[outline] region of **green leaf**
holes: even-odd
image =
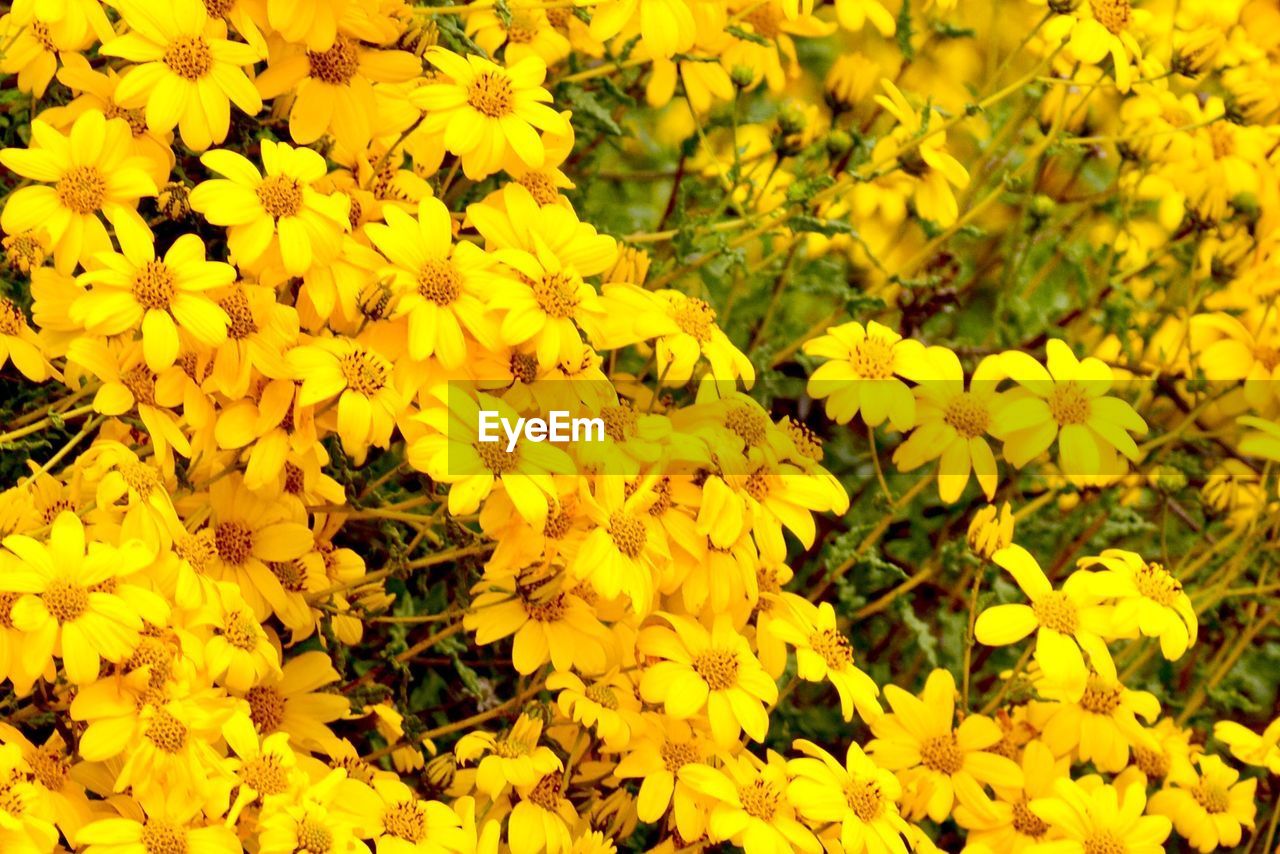
[[[897,43],[901,52],[907,61],[913,60],[915,56],[915,49],[911,43],[912,33],[910,5],[909,0],[903,0],[897,19],[896,36]]]

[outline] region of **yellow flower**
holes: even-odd
[[[1034,799],[1029,806],[1030,810],[1049,825],[1061,841],[1053,843],[1053,850],[1081,854],[1099,851],[1118,854],[1160,854],[1165,850],[1162,844],[1171,831],[1171,823],[1163,816],[1144,816],[1143,811],[1147,801],[1144,787],[1134,784],[1121,791],[1094,778],[1089,789],[1065,776],[1055,782],[1053,796]]]
[[[1153,735],[1138,722],[1137,715],[1149,722],[1154,721],[1160,713],[1160,705],[1155,696],[1147,692],[1128,689],[1113,676],[1107,677],[1091,672],[1082,695],[1077,700],[1050,679],[1042,678],[1036,684],[1042,696],[1054,702],[1037,711],[1049,715],[1042,727],[1042,738],[1058,757],[1074,751],[1080,762],[1091,762],[1100,770],[1114,773],[1122,770],[1129,762],[1131,748],[1158,749],[1159,745]]]
[[[623,32],[631,32],[637,29],[649,54],[656,57],[667,58],[687,50],[693,45],[697,33],[695,15],[686,0],[609,0],[593,8],[590,29],[591,38],[606,41]]]
[[[340,248],[340,234],[349,229],[349,198],[342,193],[321,194],[313,186],[327,174],[324,158],[311,149],[298,148],[264,139],[261,144],[262,173],[244,156],[228,150],[209,151],[201,156],[202,164],[225,178],[204,181],[190,192],[190,205],[212,224],[229,227],[227,241],[235,263],[241,267],[263,263],[268,267],[282,266],[285,273],[299,277],[316,264],[328,264]]]
[[[974,514],[967,533],[967,541],[971,550],[984,559],[990,559],[993,554],[1013,543],[1014,525],[1015,518],[1012,512],[1010,503],[1006,501],[999,508],[994,504],[988,504]]]
[[[508,822],[507,839],[512,854],[537,854],[544,851],[569,851],[572,844],[570,828],[578,823],[579,817],[576,808],[564,795],[566,783],[563,774],[555,771],[543,775],[533,786],[516,786],[517,801],[511,811]]]
[[[1002,646],[1016,642],[1036,631],[1035,660],[1047,676],[1076,699],[1084,689],[1089,671],[1081,651],[1088,655],[1092,668],[1115,675],[1114,664],[1102,636],[1111,630],[1111,610],[1099,603],[1111,592],[1111,586],[1101,589],[1101,580],[1086,572],[1074,572],[1059,590],[1055,590],[1034,558],[1022,546],[1012,545],[993,553],[992,560],[1011,574],[1032,604],[1006,604],[989,607],[979,615],[974,627],[977,640],[985,645]]]
[[[481,7],[467,16],[466,33],[490,56],[496,56],[499,49],[505,45],[503,60],[509,64],[514,64],[529,56],[534,56],[547,66],[552,66],[566,58],[572,50],[569,40],[550,23],[547,10],[535,4],[518,2],[511,6],[510,15],[505,19],[493,10]]]
[[[619,476],[605,476],[596,480],[594,492],[583,490],[584,508],[594,527],[582,543],[568,570],[574,577],[585,580],[602,596],[613,599],[624,593],[636,613],[645,614],[652,610],[656,576],[660,567],[670,559],[669,547],[660,523],[649,511],[661,497],[655,488],[656,479],[652,477],[632,481]]]
[[[423,68],[417,57],[404,51],[372,49],[353,37],[339,33],[328,48],[320,51],[306,50],[296,44],[282,45],[272,53],[266,69],[254,80],[258,93],[264,98],[278,98],[286,93],[292,93],[292,104],[289,110],[289,133],[295,143],[309,146],[328,132],[342,147],[358,152],[367,147],[378,126],[378,83],[402,83],[420,74]]]
[[[560,671],[552,674],[545,680],[548,691],[560,691],[557,701],[558,708],[567,717],[595,730],[607,749],[622,749],[630,741],[633,730],[641,727],[640,706],[630,679],[615,669],[588,684],[572,672]]]
[[[943,347],[929,347],[924,357],[931,368],[914,391],[916,402],[915,431],[894,451],[893,462],[903,471],[910,471],[935,458],[939,459],[938,482],[940,498],[951,504],[961,497],[973,472],[988,501],[994,496],[998,480],[998,468],[986,437],[995,434],[1004,397],[995,390],[998,360],[990,356],[978,364],[966,391],[963,370],[955,353]]]
[[[1071,13],[1057,14],[1045,25],[1044,33],[1046,41],[1053,46],[1065,42],[1072,57],[1082,63],[1097,65],[1109,56],[1112,60],[1116,86],[1120,92],[1129,92],[1133,79],[1131,59],[1141,62],[1142,51],[1133,31],[1135,25],[1141,26],[1150,12],[1133,8],[1131,0],[1087,0],[1070,7],[1048,6],[1055,12],[1060,8],[1071,8]]]
[[[647,711],[644,715],[644,726],[636,730],[624,756],[617,763],[614,772],[620,779],[640,779],[640,786],[636,806],[639,820],[651,823],[659,821],[668,810],[672,810],[676,828],[684,839],[697,839],[705,833],[706,821],[705,798],[676,775],[686,765],[702,763],[711,755],[712,745],[706,735],[706,719],[677,720],[665,714]]]
[[[879,688],[869,676],[855,665],[852,646],[847,637],[838,629],[835,611],[831,603],[823,602],[817,605],[798,597],[788,600],[790,607],[780,620],[770,624],[772,633],[796,648],[797,674],[801,679],[813,682],[828,680],[836,687],[840,699],[842,715],[846,721],[851,721],[855,707],[863,720],[870,721],[882,714],[883,710],[878,701]]]
[[[368,850],[359,839],[367,822],[380,812],[381,801],[369,786],[348,776],[343,770],[337,769],[309,787],[300,799],[270,803],[265,807],[258,821],[259,854],[293,854],[300,851],[328,851],[354,854]]]
[[[333,756],[341,744],[327,725],[349,714],[350,705],[346,697],[339,693],[325,692],[320,689],[337,681],[340,677],[325,652],[313,650],[296,655],[286,661],[279,675],[270,674],[243,693],[255,728],[263,737],[278,732],[287,733],[293,746],[303,750],[324,751]]]
[[[1195,315],[1189,323],[1190,345],[1194,360],[1208,380],[1221,383],[1242,381],[1245,400],[1256,409],[1264,409],[1277,395],[1277,383],[1280,379],[1280,339],[1274,323],[1267,323],[1267,314],[1253,311],[1246,317],[1253,329],[1231,315],[1219,312],[1212,314]]]
[[[429,854],[442,854],[446,852],[464,852],[470,849],[460,816],[448,805],[435,800],[423,800],[407,785],[398,780],[380,779],[373,782],[373,789],[380,799],[383,807],[370,836],[379,854],[409,854],[414,851]]]
[[[52,655],[61,658],[68,680],[80,686],[97,678],[103,659],[117,663],[127,659],[137,645],[144,619],[154,625],[164,625],[169,607],[160,597],[119,580],[149,564],[154,557],[136,540],[117,548],[96,541],[87,547],[85,528],[75,513],[63,512],[55,518],[46,544],[25,535],[10,535],[2,541],[6,551],[0,555],[8,564],[0,575],[0,591],[20,594],[8,617],[15,628],[26,635],[23,653],[38,674]],[[13,673],[15,688],[24,694],[30,683],[19,685]]]
[[[164,4],[146,4],[139,0],[119,0],[116,6],[130,31],[106,42],[101,49],[102,55],[118,57],[140,64],[127,70],[115,92],[116,102],[127,109],[146,108],[146,123],[153,132],[167,132],[177,125],[184,143],[194,151],[202,151],[226,139],[230,126],[230,106],[232,102],[248,115],[255,115],[263,108],[261,99],[243,69],[259,59],[255,48],[225,39],[226,27],[220,20],[210,18],[202,0],[173,0]]]
[[[1070,764],[1068,757],[1057,758],[1043,742],[1033,739],[1024,746],[1020,764],[1024,775],[1024,784],[1020,786],[993,784],[998,798],[994,800],[985,795],[973,802],[957,806],[955,813],[957,823],[968,831],[967,844],[986,844],[991,851],[1018,854],[1047,839],[1049,826],[1028,808],[1031,800],[1052,796],[1055,780],[1068,776]]]
[[[1242,827],[1253,829],[1256,810],[1255,795],[1257,778],[1239,782],[1239,772],[1225,764],[1219,756],[1203,755],[1196,759],[1200,772],[1169,781],[1174,785],[1166,787],[1152,796],[1148,805],[1149,814],[1166,816],[1189,845],[1202,852],[1237,846],[1242,839]]]
[[[7,198],[0,220],[0,227],[10,235],[40,228],[46,231],[54,248],[55,266],[60,273],[71,273],[77,264],[113,247],[99,213],[113,226],[117,240],[131,252],[141,252],[154,241],[149,227],[136,209],[139,198],[157,194],[157,187],[147,173],[144,162],[134,154],[129,126],[123,119],[107,119],[99,110],[87,111],[76,120],[69,134],[62,134],[38,119],[31,122],[31,149],[0,149],[0,164],[38,183],[14,190]]]
[[[0,297],[0,368],[4,367],[7,361],[12,361],[15,367],[26,377],[35,382],[42,382],[55,371],[43,354],[40,339],[28,324],[25,314],[17,305],[7,298]]]
[[[736,742],[743,731],[754,741],[763,741],[769,726],[768,706],[777,700],[777,685],[767,674],[751,651],[748,642],[723,615],[718,617],[710,630],[690,618],[667,614],[662,617],[671,627],[653,625],[642,629],[636,641],[638,652],[661,660],[644,668],[639,691],[646,702],[663,705],[667,713],[676,719],[688,719],[705,710],[717,745],[726,747]]]
[[[875,738],[867,747],[867,752],[878,766],[895,772],[903,787],[902,805],[905,818],[912,819],[927,815],[935,822],[943,821],[951,812],[957,798],[965,805],[972,805],[983,784],[1017,786],[1023,783],[1022,770],[1013,761],[989,751],[1002,740],[1003,734],[995,722],[983,715],[970,715],[954,728],[956,683],[948,670],[933,670],[920,696],[916,697],[893,685],[885,685],[884,696],[893,711],[870,723]]]
[[[946,133],[927,128],[923,114],[916,111],[893,82],[885,78],[882,84],[889,97],[876,96],[875,101],[898,120],[899,125],[892,134],[882,138],[873,152],[873,162],[880,162],[895,159],[905,177],[910,181],[917,211],[921,217],[944,227],[954,224],[958,215],[958,204],[951,187],[962,189],[968,186],[970,178],[962,164],[946,150]],[[931,116],[930,121],[939,121],[938,116]]]
[[[44,814],[44,806],[39,791],[30,778],[31,769],[17,744],[2,744],[0,748],[0,849],[33,854],[55,850],[59,839],[59,832]]]
[[[410,93],[411,102],[428,114],[421,128],[428,134],[444,134],[444,145],[451,152],[460,156],[465,175],[477,181],[500,170],[508,149],[530,168],[541,168],[545,158],[544,145],[538,134],[538,129],[561,135],[569,133],[567,121],[547,104],[552,96],[542,86],[546,71],[545,63],[533,55],[504,67],[472,54],[462,57],[442,47],[432,47],[424,57],[447,76],[448,80],[421,86]]]
[[[1250,765],[1266,768],[1274,774],[1280,774],[1280,716],[1269,724],[1261,735],[1234,721],[1218,721],[1214,727],[1214,737],[1228,746],[1233,756],[1240,761]]]
[[[826,329],[826,335],[804,342],[804,353],[826,359],[809,377],[807,391],[813,399],[824,399],[827,415],[837,423],[849,423],[859,412],[867,426],[877,427],[887,419],[899,431],[909,430],[916,422],[916,404],[911,392],[899,377],[914,379],[928,373],[925,348],[919,341],[908,339],[872,320],[865,326],[857,321]]]
[[[840,845],[848,854],[905,854],[907,849],[902,838],[907,831],[907,823],[899,814],[897,802],[901,796],[901,786],[892,773],[876,766],[855,742],[850,742],[843,766],[834,756],[808,740],[798,738],[792,746],[805,756],[788,760],[788,771],[792,778],[788,786],[788,798],[802,818],[814,825],[838,824]]]
[[[562,762],[547,746],[539,744],[542,734],[542,720],[523,713],[506,733],[499,737],[483,731],[476,731],[463,736],[453,751],[460,762],[469,763],[481,757],[476,775],[476,787],[491,798],[498,798],[509,786],[534,787],[545,775],[562,770]]]
[[[399,291],[394,314],[408,317],[408,350],[411,358],[421,361],[434,354],[444,367],[451,369],[461,366],[473,348],[468,346],[467,333],[488,343],[490,330],[485,317],[485,299],[493,278],[490,272],[494,262],[484,251],[468,241],[454,242],[450,215],[444,204],[437,199],[428,197],[420,200],[416,220],[396,207],[385,209],[386,224],[371,223],[364,228],[371,241],[390,263],[379,274],[391,277]]]
[[[387,447],[397,417],[403,408],[404,400],[396,384],[391,360],[375,346],[344,337],[317,338],[288,352],[287,358],[302,386],[296,402],[303,407],[322,404],[337,396],[337,431],[346,452],[354,457],[358,464],[364,460],[370,446]]]
[[[226,312],[206,295],[207,291],[230,284],[236,277],[235,269],[228,264],[205,260],[205,246],[197,235],[181,235],[159,261],[150,243],[131,254],[102,253],[96,259],[102,266],[81,275],[77,280],[87,291],[71,305],[71,317],[95,335],[117,335],[131,329],[141,329],[145,359],[149,368],[157,373],[173,365],[180,353],[179,326],[204,347],[219,347],[225,342],[229,318]]]
[[[1147,561],[1136,553],[1118,549],[1107,549],[1100,556],[1080,559],[1078,567],[1101,566],[1106,568],[1094,578],[1106,581],[1108,594],[1118,600],[1112,613],[1112,632],[1118,637],[1136,637],[1140,635],[1158,638],[1165,658],[1176,661],[1196,641],[1198,627],[1196,613],[1180,582],[1161,564]]]
[[[151,854],[161,845],[169,846],[170,850],[220,852],[230,852],[240,845],[233,828],[221,823],[213,822],[206,825],[192,825],[189,821],[169,821],[149,815],[144,821],[124,817],[100,819],[83,827],[75,837],[75,845],[87,854]]]
[[[730,841],[750,854],[767,854],[784,851],[818,852],[824,850],[810,830],[797,820],[795,808],[788,797],[787,765],[781,756],[769,750],[767,762],[763,763],[747,753],[727,760],[718,769],[702,764],[686,764],[679,771],[679,779],[709,799],[712,805],[706,828],[712,841]]]

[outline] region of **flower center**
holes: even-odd
[[[982,436],[987,430],[990,420],[990,414],[986,406],[980,402],[969,392],[962,392],[949,400],[944,411],[943,421],[950,426],[963,438],[970,439]]]
[[[882,813],[884,800],[879,785],[872,780],[853,780],[843,788],[846,802],[850,808],[861,821],[869,823],[873,821]]]
[[[749,815],[767,822],[772,821],[777,810],[781,795],[768,781],[758,780],[746,786],[739,787],[738,792],[744,811]]]
[[[706,302],[697,298],[686,298],[674,309],[673,318],[679,329],[701,343],[706,343],[712,338],[716,316],[715,310]]]
[[[533,295],[540,308],[550,317],[560,319],[573,317],[579,302],[577,282],[575,278],[562,272],[544,274],[542,278],[532,283]]]
[[[698,762],[701,758],[694,742],[676,742],[665,740],[660,750],[661,757],[664,762],[665,769],[672,773],[678,772],[684,765]]]
[[[58,49],[53,41],[47,24],[38,20],[33,20],[30,25],[30,31],[33,37],[44,51],[51,53],[55,53]]]
[[[510,23],[506,28],[508,42],[518,44],[526,44],[532,42],[538,34],[538,22],[534,16],[525,12],[513,14]]]
[[[513,471],[518,466],[519,460],[518,450],[509,452],[498,442],[475,442],[473,447],[481,459],[483,465],[494,475],[501,475]]]
[[[204,0],[204,4],[209,17],[216,19],[224,18],[234,7],[237,0]]]
[[[609,686],[601,684],[594,684],[587,687],[585,691],[585,695],[588,699],[606,709],[615,710],[619,709],[619,704],[616,693]]]
[[[1025,796],[1013,804],[1012,815],[1012,822],[1015,830],[1024,835],[1036,838],[1043,836],[1048,830],[1048,825],[1029,809],[1027,800]]]
[[[17,335],[25,325],[25,319],[23,314],[16,304],[6,298],[0,298],[0,335]]]
[[[388,833],[396,837],[416,843],[424,839],[427,833],[426,813],[421,805],[413,801],[401,801],[388,808],[383,816],[383,823]]]
[[[60,203],[77,214],[86,215],[93,213],[100,209],[106,194],[106,182],[104,177],[96,166],[83,165],[70,168],[56,184],[55,191]]]
[[[528,171],[516,181],[527,189],[539,205],[545,205],[555,203],[559,196],[559,192],[552,179],[547,173],[540,171]]]
[[[216,541],[216,532],[208,528],[203,528],[195,534],[179,537],[174,543],[174,551],[181,559],[185,560],[198,572],[203,572],[209,562],[218,552]]]
[[[524,607],[530,618],[536,621],[546,623],[559,621],[563,618],[566,611],[566,607],[564,594],[558,593],[553,596],[542,601],[524,598]]]
[[[243,289],[237,288],[217,303],[227,314],[230,321],[228,328],[228,337],[237,340],[242,340],[258,332],[258,327],[255,320],[246,294]],[[259,196],[261,196],[262,185],[259,185]]]
[[[267,564],[269,569],[276,577],[287,592],[302,592],[305,588],[306,577],[307,573],[305,567],[299,559],[280,562],[273,561]]]
[[[766,468],[761,467],[749,474],[743,488],[749,496],[760,503],[771,494],[772,488],[771,476]]]
[[[638,419],[638,413],[627,401],[621,405],[602,407],[599,414],[603,422],[606,435],[615,442],[624,442],[634,435]]]
[[[331,849],[333,842],[333,834],[320,820],[308,816],[297,824],[296,834],[297,840],[297,850],[309,854],[327,854]]]
[[[725,424],[733,432],[749,447],[755,447],[761,445],[766,437],[770,423],[767,417],[761,411],[745,406],[732,408],[726,415]]]
[[[172,669],[172,651],[166,643],[155,638],[148,637],[143,639],[126,664],[126,671],[133,672],[147,667],[149,676],[148,683],[151,688],[159,689],[169,679]]]
[[[1114,835],[1110,830],[1095,830],[1081,842],[1083,854],[1125,854],[1127,847],[1125,843]]]
[[[838,671],[853,663],[854,658],[850,641],[843,634],[831,629],[824,629],[810,636],[809,643],[813,650],[824,659],[827,665],[831,670]]]
[[[256,188],[256,193],[265,211],[275,219],[296,215],[303,205],[302,185],[295,179],[284,175],[272,175],[263,179]]]
[[[310,65],[309,76],[331,85],[346,85],[356,73],[358,68],[358,55],[352,40],[339,34],[330,48],[319,52],[307,51],[307,57]]]
[[[250,705],[251,719],[261,734],[269,734],[278,730],[285,714],[285,698],[275,686],[259,685],[249,689],[245,696]]]
[[[150,494],[161,486],[161,481],[157,472],[151,467],[141,463],[130,463],[120,467],[119,471],[128,488],[143,498],[147,498]]]
[[[1227,812],[1229,805],[1229,794],[1226,788],[1203,779],[1192,791],[1193,798],[1210,814],[1218,814]]]
[[[187,732],[187,727],[172,714],[163,708],[158,710],[148,725],[144,734],[158,749],[173,754],[178,752],[186,746]]]
[[[868,336],[856,345],[851,354],[851,361],[856,373],[864,379],[886,379],[893,376],[895,361],[893,351],[893,343],[877,337]]]
[[[391,369],[390,364],[380,356],[362,348],[358,348],[340,359],[339,366],[349,389],[367,396],[373,396],[384,388]]]
[[[1183,589],[1181,583],[1170,574],[1160,563],[1145,563],[1135,574],[1135,584],[1140,594],[1145,597],[1154,601],[1163,606],[1170,607],[1176,602]]]
[[[435,304],[443,306],[453,303],[458,297],[461,291],[461,276],[450,261],[430,259],[422,266],[417,275],[418,293]]]
[[[62,580],[54,580],[47,588],[41,597],[49,613],[62,625],[77,619],[88,610],[89,600],[89,591],[84,587]]]
[[[13,628],[11,610],[21,594],[5,591],[0,591],[0,627],[7,629]]]
[[[242,768],[241,775],[244,783],[264,797],[280,794],[288,789],[288,776],[280,765],[279,758],[273,754],[264,754],[246,763]]]
[[[1072,380],[1071,382],[1057,384],[1046,400],[1053,418],[1060,426],[1085,423],[1091,415],[1091,407],[1087,393]]]
[[[693,658],[692,666],[695,671],[712,690],[727,690],[737,684],[737,678],[740,665],[736,653],[730,650],[718,650],[712,649],[700,653]]]
[[[133,278],[132,291],[134,298],[144,309],[167,310],[177,292],[176,275],[167,265],[160,261],[152,259],[138,269]]]
[[[1138,746],[1132,748],[1134,759],[1134,764],[1145,774],[1150,778],[1162,779],[1168,774],[1170,763],[1168,757],[1162,752]]]
[[[786,417],[783,426],[788,436],[792,441],[798,453],[805,458],[820,462],[823,457],[823,450],[821,440],[813,430],[806,425]]]
[[[948,775],[954,774],[962,769],[964,757],[954,733],[948,733],[925,740],[921,745],[920,751],[924,765],[931,770]]]
[[[1254,358],[1269,372],[1273,371],[1280,366],[1280,350],[1274,347],[1263,345],[1258,345],[1254,351]]]
[[[514,99],[514,91],[510,79],[503,74],[486,72],[476,76],[469,86],[467,93],[467,101],[470,106],[489,118],[500,118],[511,113]]]
[[[748,14],[743,17],[744,21],[751,24],[756,34],[771,40],[776,39],[781,32],[782,15],[781,8],[772,3],[757,4]]]
[[[1091,674],[1080,702],[1081,707],[1090,713],[1106,716],[1112,715],[1120,705],[1121,699],[1121,689],[1117,686],[1106,685],[1095,675]]]
[[[47,256],[45,243],[35,234],[30,231],[25,231],[4,238],[2,244],[4,249],[6,262],[13,270],[28,276],[31,270],[40,267]],[[3,332],[5,320],[3,307],[7,300],[0,299],[0,334],[14,334]]]
[[[121,382],[133,396],[138,405],[154,406],[156,402],[155,397],[155,375],[143,364],[139,364],[122,373],[120,378]]]
[[[121,118],[129,124],[131,133],[135,138],[147,132],[148,128],[146,124],[145,111],[141,109],[127,109],[109,101],[104,110],[104,114],[108,119]]]
[[[1132,8],[1130,0],[1090,0],[1090,4],[1094,18],[1113,34],[1118,34],[1126,29],[1132,17]]]
[[[252,651],[256,648],[258,623],[251,615],[242,610],[238,610],[227,619],[222,634],[230,645],[245,652]]]
[[[37,748],[26,757],[37,782],[44,788],[52,792],[59,792],[65,783],[69,774],[70,760],[60,748],[53,744],[47,744]]]
[[[163,61],[175,74],[189,80],[199,80],[209,73],[213,65],[213,60],[209,46],[201,36],[183,36],[174,40],[164,52]]]
[[[236,521],[218,523],[214,531],[214,543],[219,557],[223,562],[236,567],[244,562],[252,555],[254,540],[252,531],[246,524]]]
[[[538,363],[535,355],[517,352],[512,354],[509,360],[509,369],[514,379],[523,384],[531,384],[537,379],[538,371]]]
[[[185,829],[159,820],[149,818],[143,826],[140,841],[147,854],[186,854],[188,847]]]
[[[609,534],[614,544],[621,553],[631,558],[637,558],[642,552],[647,542],[647,530],[641,520],[620,510],[613,513],[609,520]]]
[[[543,809],[554,813],[560,805],[562,777],[557,773],[551,773],[543,776],[535,786],[524,799],[532,802]]]
[[[1067,635],[1073,635],[1078,627],[1078,613],[1074,603],[1064,591],[1051,591],[1033,601],[1031,607],[1040,625]]]

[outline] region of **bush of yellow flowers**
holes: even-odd
[[[1280,494],[1280,6],[1260,0],[13,0],[0,19],[0,852],[19,854],[311,854],[700,852],[1276,852],[1280,819]]]

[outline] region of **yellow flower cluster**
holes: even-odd
[[[0,453],[0,852],[118,854],[701,851],[1146,853],[1275,843],[1280,720],[1246,696],[1260,678],[1275,695],[1277,479],[1280,445],[1280,13],[1273,0],[1030,0],[496,0],[449,6],[371,0],[16,0],[0,20],[4,280],[0,281],[0,390]],[[528,422],[557,411],[599,426],[596,438],[546,441]],[[1194,531],[1195,549],[1168,545],[1179,525]],[[1052,517],[1080,512],[1090,521],[1069,531]],[[745,293],[759,271],[768,273],[763,300]],[[487,418],[528,429],[490,436]],[[799,331],[778,333],[794,301]],[[638,208],[655,231],[630,232]]]

